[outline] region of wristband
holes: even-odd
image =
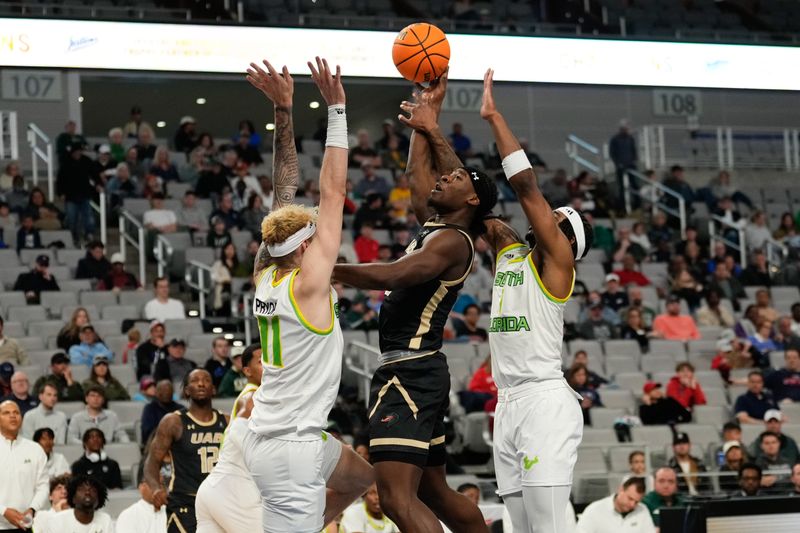
[[[344,104],[335,104],[328,107],[328,122],[327,135],[325,145],[327,147],[334,147],[348,149],[346,109]]]
[[[524,150],[520,149],[506,156],[502,161],[503,170],[507,180],[510,180],[515,175],[527,169],[533,169]]]

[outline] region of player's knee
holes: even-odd
[[[390,483],[379,485],[379,496],[381,508],[391,519],[396,521],[401,519],[410,515],[413,495],[390,482]]]

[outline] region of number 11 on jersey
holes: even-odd
[[[262,363],[279,368],[283,368],[282,357],[282,349],[280,337],[280,318],[277,316],[270,317],[262,316],[257,316],[262,352]]]

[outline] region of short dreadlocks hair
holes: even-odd
[[[83,485],[88,484],[96,489],[98,496],[97,505],[94,510],[102,508],[107,501],[108,495],[108,490],[101,481],[94,477],[86,475],[79,475],[71,478],[67,487],[67,500],[69,505],[74,508],[74,498],[78,488]]]

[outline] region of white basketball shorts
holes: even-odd
[[[549,380],[544,382],[528,383],[499,390],[494,427],[493,449],[498,488],[497,494],[501,496],[521,491],[523,486],[552,486],[571,485],[573,471],[577,458],[577,449],[582,439],[583,419],[579,402],[580,396],[568,386],[564,380]]]
[[[234,476],[215,475],[213,471],[200,486],[197,493],[195,505],[197,520],[197,533],[230,533],[247,532],[254,533],[262,531],[262,518],[261,495],[253,481]]]

